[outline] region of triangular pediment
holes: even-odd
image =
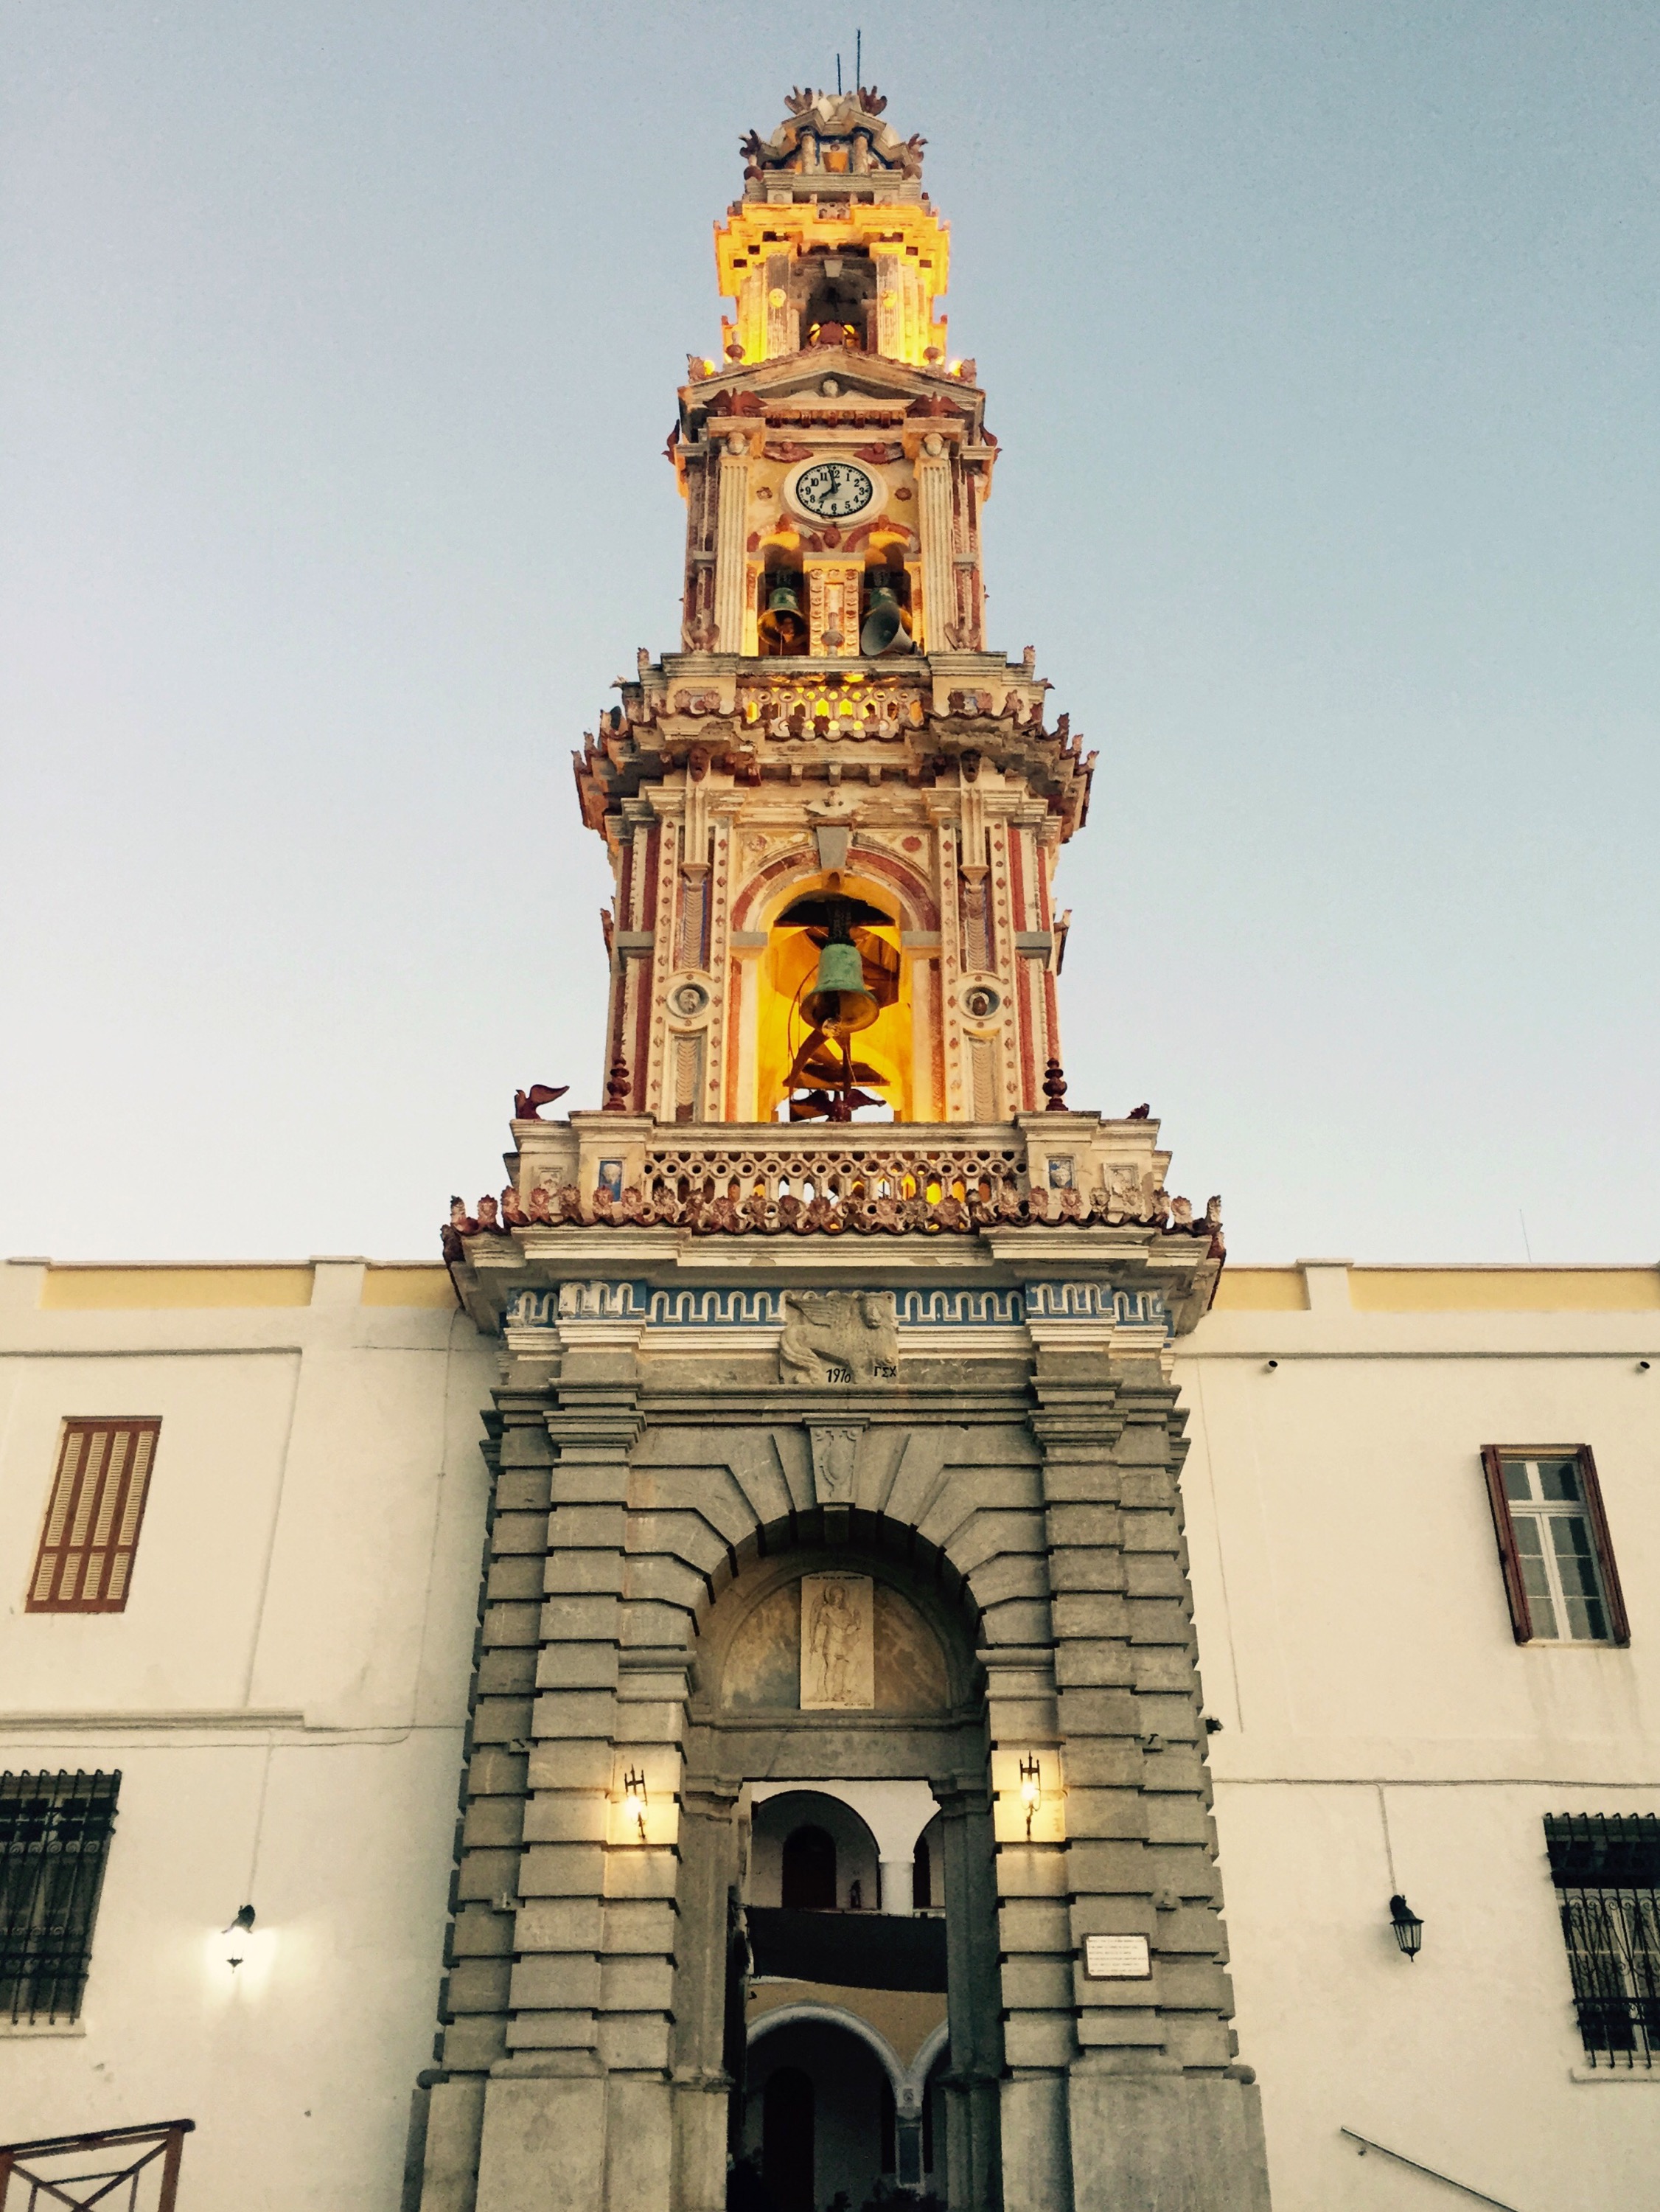
[[[882,355],[852,351],[845,348],[816,346],[764,362],[733,364],[726,369],[699,377],[682,389],[684,408],[706,416],[754,412],[756,401],[785,403],[826,398],[847,400],[901,401],[915,411],[937,411],[941,402],[953,412],[978,415],[984,396],[972,385],[942,368],[918,368]],[[824,393],[827,381],[838,387],[833,394]]]

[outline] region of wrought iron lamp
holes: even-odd
[[[647,1794],[643,1775],[639,1769],[630,1768],[625,1776],[623,1805],[624,1818],[636,1822],[641,1843],[646,1842],[645,1810]]]
[[[1027,1838],[1030,1839],[1033,1818],[1042,1802],[1041,1773],[1040,1762],[1036,1754],[1021,1759],[1020,1765],[1020,1799],[1024,1808]]]
[[[233,1920],[221,1931],[221,1935],[233,1937],[252,1931],[256,1918],[256,1910],[250,1902],[240,1907]],[[243,1963],[243,1956],[227,1954],[227,1963],[234,1970]]]
[[[1411,1911],[1403,1895],[1396,1893],[1390,1900],[1390,1920],[1396,1942],[1402,1954],[1410,1960],[1415,1959],[1421,1946],[1423,1921]]]

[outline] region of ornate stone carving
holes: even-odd
[[[793,1291],[785,1294],[785,1329],[779,1348],[780,1380],[801,1384],[862,1383],[897,1379],[898,1341],[893,1292]]]
[[[802,1710],[870,1710],[874,1705],[874,1585],[870,1577],[858,1575],[819,1574],[802,1577],[800,1700]]]
[[[815,1424],[809,1428],[815,1498],[819,1505],[852,1504],[856,1462],[862,1426],[851,1425],[823,1425]]]

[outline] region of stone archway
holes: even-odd
[[[845,1541],[756,1545],[700,1617],[686,1743],[676,1987],[676,2077],[691,2100],[679,2136],[684,2155],[724,2139],[734,2156],[760,2157],[765,2139],[763,2086],[790,2053],[812,2086],[817,2160],[844,2177],[818,2194],[821,2204],[844,2185],[860,2205],[880,2179],[915,2191],[924,2185],[924,2090],[930,2065],[947,2042],[967,2061],[949,2069],[933,2186],[954,2206],[983,2206],[995,2182],[998,2069],[997,1928],[986,1723],[972,1597],[959,1577],[947,1577],[914,1534],[861,1515]],[[832,1579],[845,1595],[863,1644],[849,1672],[856,1690],[828,1710],[803,1697],[816,1589]],[[938,1841],[934,1911],[912,1911],[915,1842],[926,1827]],[[741,2003],[747,2032],[742,2078],[720,2066],[711,2029]],[[809,1893],[785,1883],[791,1845],[836,1871]],[[716,1934],[733,1927],[748,1941],[744,1988],[733,1990]],[[682,2164],[683,2202],[717,2203],[713,2173],[696,2174]],[[696,2123],[694,2105],[713,2094],[731,2100],[727,2124]],[[873,2103],[869,2066],[876,2065],[881,2094]]]

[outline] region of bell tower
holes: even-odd
[[[1171,1195],[1157,1121],[1068,1106],[1055,996],[1068,924],[1051,889],[1060,849],[1084,822],[1092,767],[1033,665],[986,648],[980,534],[997,454],[972,360],[951,358],[942,312],[949,236],[921,187],[922,140],[897,137],[876,92],[796,92],[776,132],[744,139],[744,191],[715,234],[725,319],[717,356],[692,358],[668,447],[688,518],[680,649],[639,665],[575,759],[579,805],[614,869],[605,1106],[545,1122],[522,1093],[500,1200],[454,1200],[443,1248],[463,1307],[502,1354],[485,1452],[494,1481],[438,2048],[417,2094],[421,2212],[808,2212],[897,2192],[964,2212],[1268,2212],[1255,2077],[1237,2061],[1179,1485],[1186,1418],[1172,1379],[1176,1341],[1206,1310],[1225,1260],[1219,1206]]]
[[[1055,988],[1066,937],[1051,888],[1060,848],[1085,819],[1091,764],[1062,714],[1051,724],[1031,649],[1015,662],[984,646],[980,529],[998,452],[972,360],[948,360],[942,315],[949,234],[920,188],[920,140],[900,141],[870,93],[793,96],[791,117],[770,141],[746,140],[745,191],[716,234],[720,286],[736,311],[723,322],[720,359],[691,356],[668,447],[688,513],[682,652],[639,666],[576,761],[584,818],[607,840],[617,890],[607,927],[613,970],[609,1050],[614,1102],[663,1121],[754,1123],[869,1115],[924,1124],[995,1123],[1045,1107],[1045,1069],[1061,1060]],[[858,949],[869,1000],[855,1054],[808,1018],[830,930]]]

